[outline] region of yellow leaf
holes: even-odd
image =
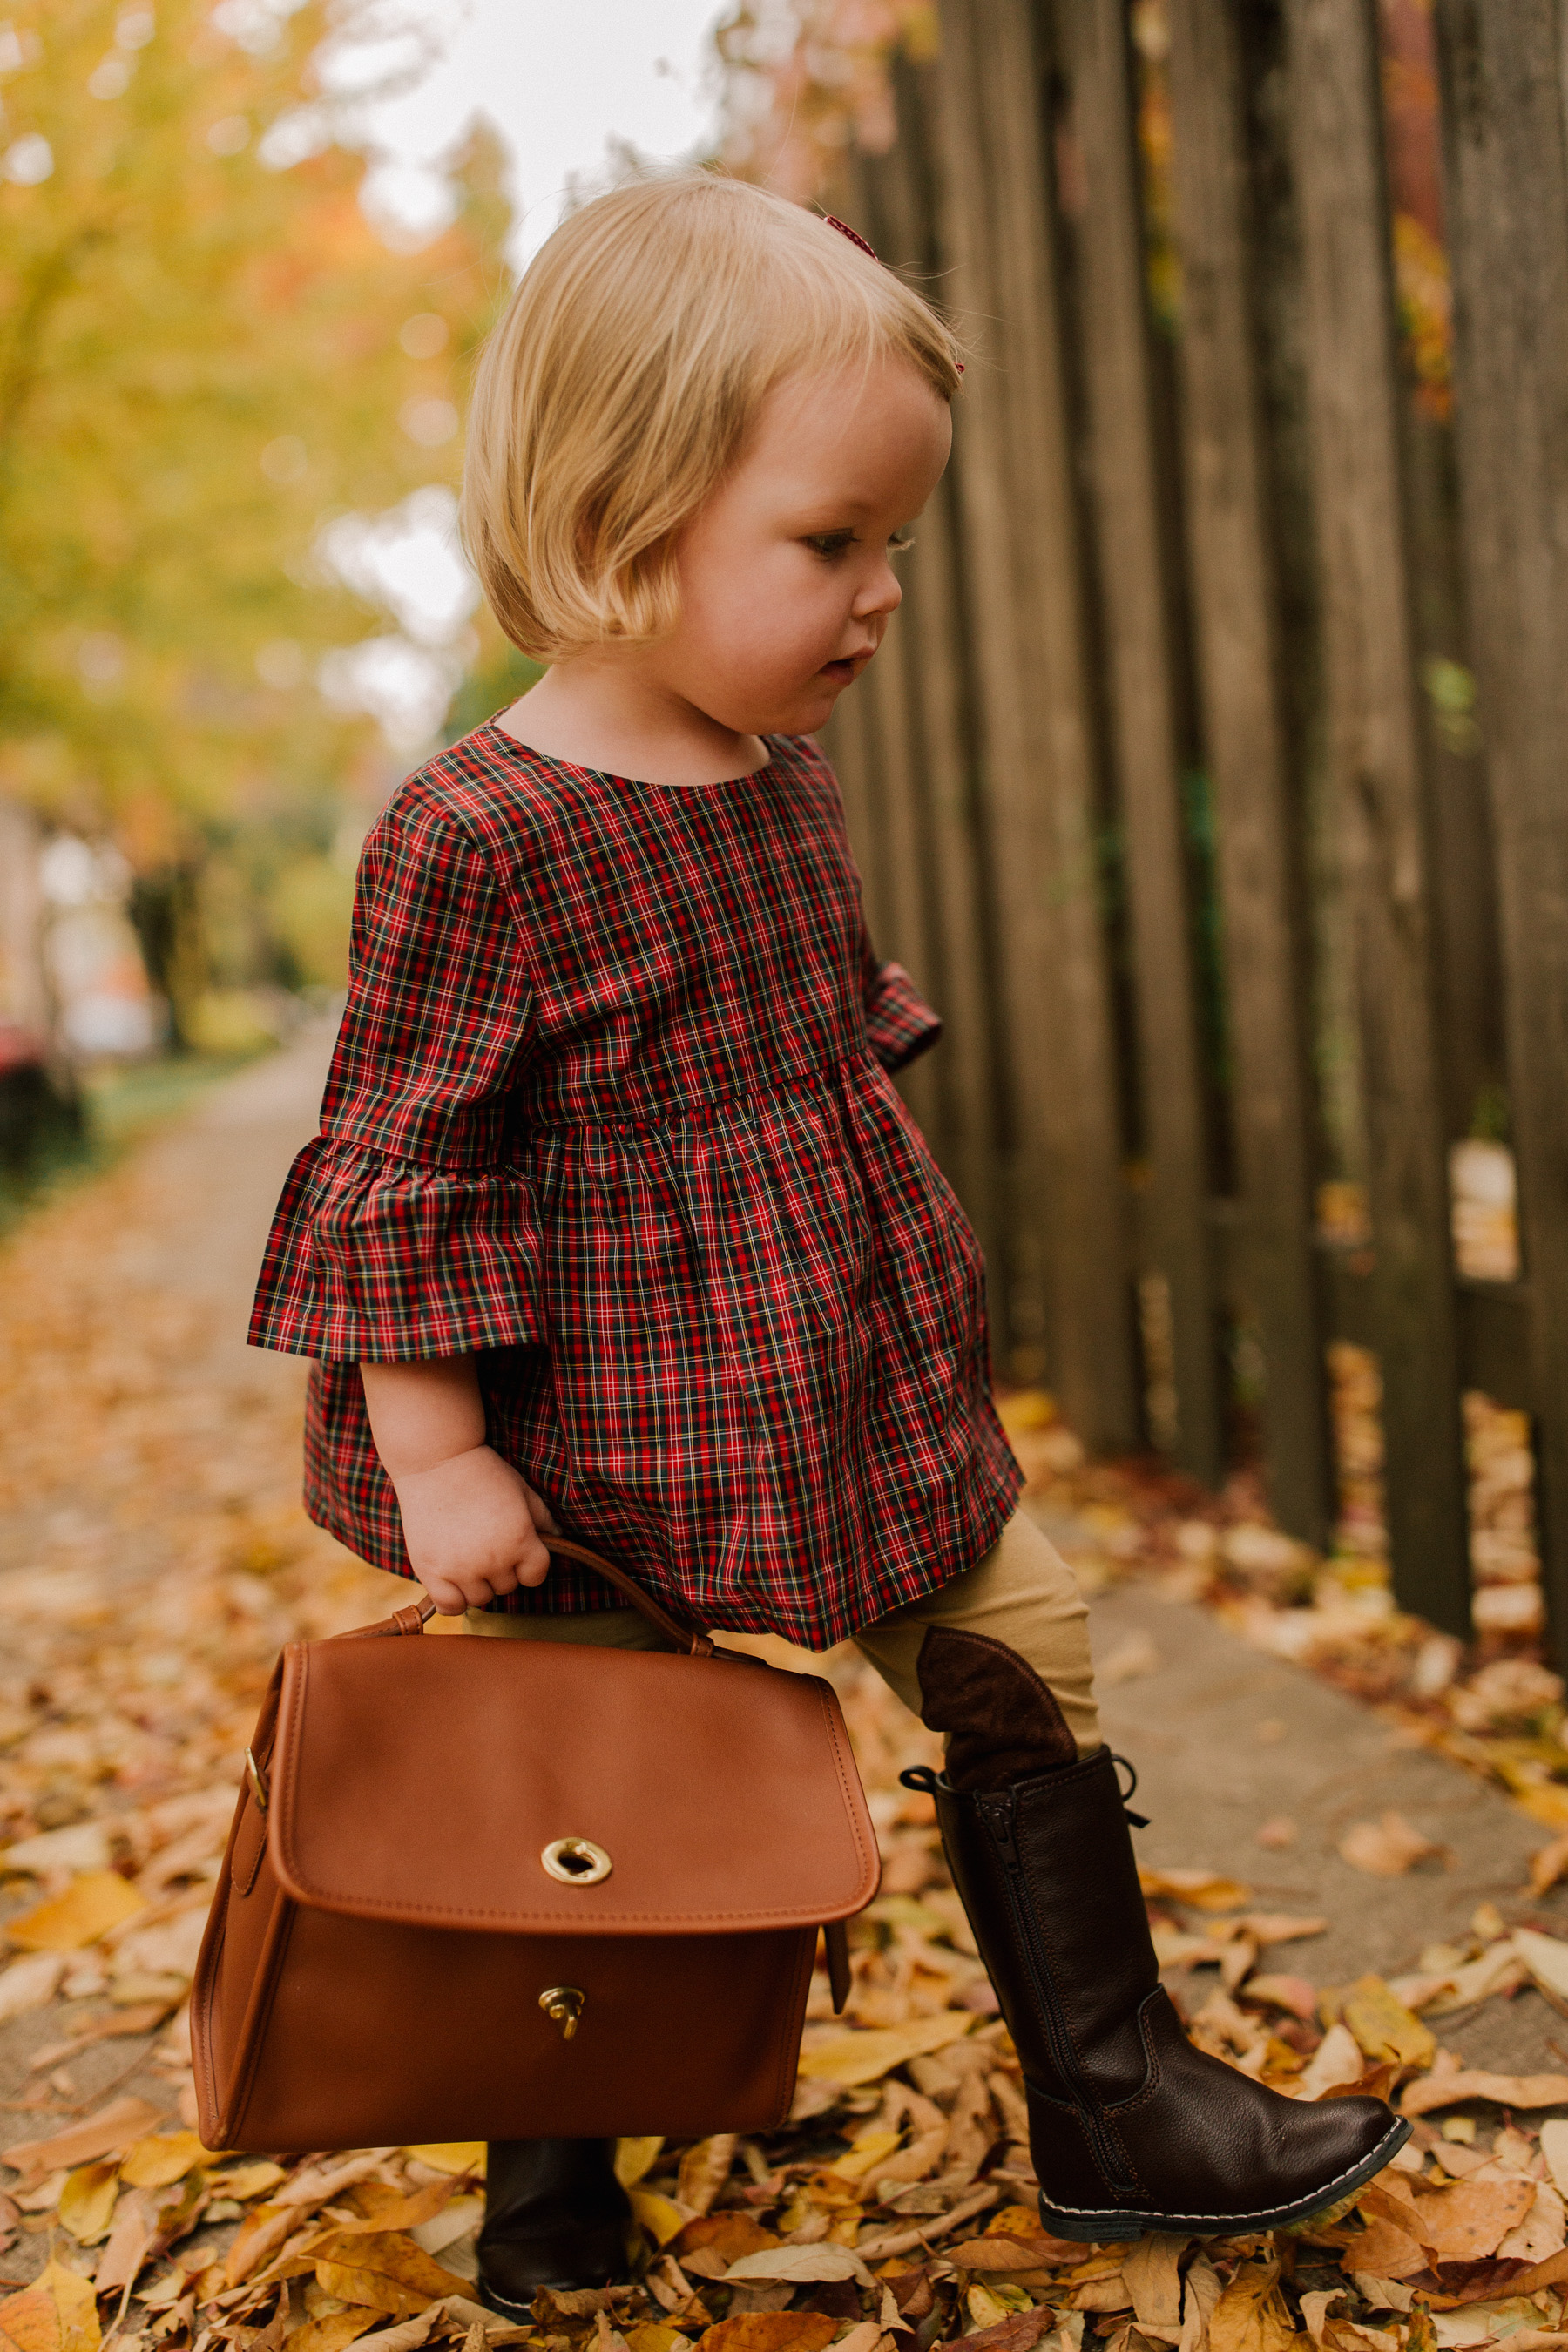
[[[468,2283],[446,2270],[408,2236],[395,2231],[376,2236],[341,2232],[320,2248],[315,2254],[315,2276],[323,2292],[345,2302],[405,2318],[412,2316],[441,2295],[468,2294]]]
[[[913,2057],[931,2053],[966,2034],[975,2021],[974,2013],[948,2011],[932,2018],[918,2020],[904,2025],[835,2035],[803,2053],[798,2071],[802,2077],[830,2082],[848,2089],[880,2079],[894,2067]]]
[[[99,2243],[108,2232],[120,2189],[114,2162],[98,2162],[80,2167],[69,2174],[58,2202],[59,2221],[81,2245]]]
[[[360,2306],[310,2320],[290,2331],[284,2338],[285,2352],[344,2352],[344,2348],[375,2325],[380,2315],[377,2310]]]
[[[0,2303],[0,2332],[18,2352],[97,2352],[100,2336],[93,2285],[52,2259],[31,2287]]]
[[[700,2352],[821,2352],[837,2332],[838,2322],[810,2311],[749,2314],[722,2321],[706,2329],[698,2340]]]
[[[658,2194],[634,2184],[628,2191],[635,2221],[661,2248],[677,2236],[690,2218],[689,2210]]]
[[[1430,2066],[1437,2047],[1431,2030],[1401,2002],[1379,1976],[1370,1974],[1360,1979],[1342,1998],[1342,2020],[1367,2058],[1423,2069]]]
[[[615,2165],[616,2177],[623,2188],[629,2189],[647,2176],[664,2144],[663,2137],[622,2137],[617,2140]]]
[[[402,2152],[437,2172],[453,2175],[471,2173],[482,2178],[485,2172],[486,2144],[481,2142],[449,2143],[408,2145]]]
[[[212,2153],[205,2148],[196,2132],[186,2130],[171,2134],[145,2137],[136,2142],[128,2151],[120,2167],[120,2178],[129,2186],[151,2188],[167,2187],[209,2158]]]
[[[70,1951],[88,1946],[145,1906],[145,1898],[115,1871],[100,1871],[79,1875],[64,1892],[7,1923],[5,1932],[13,1943],[25,1949],[37,1951]]]
[[[1140,1884],[1145,1897],[1172,1899],[1205,1910],[1221,1911],[1235,1910],[1248,1900],[1251,1890],[1242,1883],[1205,1869],[1196,1868],[1140,1869]]]
[[[1425,1837],[1396,1811],[1387,1810],[1377,1822],[1364,1822],[1352,1824],[1340,1842],[1339,1850],[1342,1859],[1368,1874],[1392,1877],[1405,1874],[1417,1864],[1444,1857],[1447,1850]]]
[[[242,2201],[265,2195],[287,2178],[284,2168],[269,2161],[258,2161],[214,2177],[210,2184],[216,2194]]]
[[[1213,2313],[1209,2324],[1210,2352],[1289,2352],[1296,2334],[1278,2291],[1279,2262],[1271,2257],[1239,2263]]]
[[[679,2330],[668,2323],[649,2322],[631,2328],[626,2337],[627,2352],[684,2352],[690,2340]]]
[[[897,2131],[871,2130],[858,2134],[848,2150],[842,2156],[834,2158],[831,2169],[837,2178],[851,2180],[862,2179],[899,2147],[901,2135]]]

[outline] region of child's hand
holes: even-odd
[[[487,1444],[479,1444],[426,1468],[404,1473],[395,1478],[407,1550],[414,1573],[444,1614],[458,1614],[525,1586],[539,1586],[549,1573],[549,1555],[538,1529],[555,1530],[547,1507],[519,1474]]]

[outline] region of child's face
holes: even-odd
[[[874,654],[902,593],[889,562],[890,546],[924,507],[948,460],[952,427],[947,404],[909,362],[886,358],[871,367],[787,381],[766,402],[745,456],[684,535],[678,556],[681,606],[678,628],[650,650],[660,681],[718,723],[740,734],[806,733],[823,725],[837,698]]]

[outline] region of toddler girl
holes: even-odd
[[[637,1645],[656,1637],[591,1574],[550,1560],[545,1538],[570,1528],[702,1626],[772,1632],[817,1649],[849,1637],[949,1747],[932,1787],[950,1864],[1024,2063],[1044,2225],[1074,2240],[1261,2230],[1342,2197],[1387,2161],[1407,2132],[1373,2099],[1298,2105],[1192,2048],[1157,1976],[1113,1760],[1099,1738],[1083,1608],[1067,1568],[1016,1502],[1021,1481],[989,1402],[982,1268],[973,1234],[889,1080],[940,1034],[907,974],[871,950],[833,773],[812,739],[878,646],[900,593],[890,559],[944,469],[960,363],[941,320],[849,235],[750,185],[685,174],[609,194],[568,219],[529,268],[479,372],[464,497],[465,536],[493,609],[515,644],[550,667],[527,697],[408,779],[371,833],[359,873],[351,992],[316,1139],[295,1162],[270,1240],[251,1337],[311,1357],[306,1495],[312,1515],[369,1561],[415,1578],[472,1633]],[[624,2270],[626,2209],[603,2141],[511,2141],[491,2144],[481,2284],[497,2310],[521,2313],[537,2287],[598,2284]]]

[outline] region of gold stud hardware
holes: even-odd
[[[540,1858],[546,1874],[560,1883],[582,1886],[601,1883],[610,1875],[613,1866],[611,1858],[604,1849],[590,1841],[576,1836],[555,1840],[544,1848]]]
[[[265,1815],[268,1808],[268,1793],[267,1785],[251,1748],[247,1746],[244,1753],[245,1775],[258,1811]]]
[[[567,1986],[556,1986],[546,1989],[539,1997],[539,2008],[560,2028],[563,2040],[569,2042],[574,2036],[587,1997],[580,1989]]]

